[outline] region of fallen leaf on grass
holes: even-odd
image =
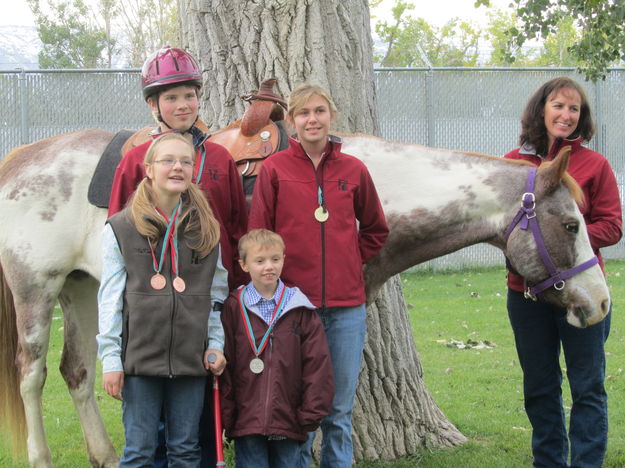
[[[438,343],[444,343],[448,347],[454,347],[460,349],[491,349],[497,346],[496,344],[487,340],[481,341],[477,341],[468,339],[466,343],[462,341],[452,339],[447,341],[443,340],[437,340]]]

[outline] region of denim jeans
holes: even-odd
[[[248,436],[240,437],[234,439],[235,454],[235,466],[238,468],[293,468],[296,464],[300,454],[300,442],[292,439],[270,440],[265,436],[259,435],[252,435]]]
[[[338,468],[351,467],[353,455],[352,438],[352,410],[356,392],[364,347],[366,331],[366,309],[364,304],[359,306],[317,309],[325,329],[332,361],[335,383],[335,394],[330,413],[321,421],[321,430],[323,435],[320,459],[320,468]],[[306,468],[310,466],[312,459],[312,449],[315,433],[311,431],[307,442],[302,445],[299,467]]]
[[[525,299],[522,293],[508,290],[508,312],[514,335],[520,363],[523,372],[525,409],[533,429],[532,438],[532,449],[535,467],[571,467],[576,468],[601,467],[607,446],[608,417],[607,412],[607,397],[604,386],[605,370],[604,344],[610,331],[611,312],[602,322],[583,329],[575,328],[566,322],[566,311],[548,304]],[[561,346],[564,353],[567,374],[572,396],[569,430],[567,438],[565,415],[562,398],[562,372],[559,361]],[[568,465],[569,445],[571,458]]]
[[[153,466],[157,440],[157,435],[161,410],[165,413],[168,462],[170,468],[199,467],[200,451],[198,443],[198,428],[204,395],[205,377],[179,377],[171,379],[162,377],[126,376],[124,380],[124,387],[122,391],[123,401],[122,406],[126,443],[119,467],[149,467]]]
[[[214,468],[216,464],[215,441],[212,380],[212,376],[206,377],[205,397],[199,427],[199,443],[201,450],[201,455],[200,468]],[[164,413],[159,424],[157,449],[156,450],[153,468],[168,468],[167,458],[166,437],[164,418]]]

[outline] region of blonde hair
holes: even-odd
[[[245,262],[247,253],[251,246],[255,245],[261,248],[268,248],[272,246],[279,246],[284,253],[285,245],[283,240],[280,235],[266,229],[253,229],[241,237],[238,244],[238,251],[240,260]]]
[[[182,210],[178,219],[178,227],[183,226],[187,246],[191,249],[197,251],[200,257],[204,257],[210,253],[219,242],[220,232],[220,226],[215,218],[203,192],[196,184],[191,183],[181,196],[182,202]],[[150,179],[146,177],[139,184],[129,204],[131,216],[136,228],[140,234],[149,238],[152,243],[156,243],[166,233],[166,225],[164,220],[155,213],[156,196]],[[195,159],[195,150],[192,144],[179,133],[166,133],[161,135],[153,141],[145,155],[144,162],[145,166],[153,164],[159,146],[163,141],[175,140],[183,142],[188,147],[193,159]]]
[[[328,103],[330,111],[333,117],[336,117],[337,111],[336,105],[327,91],[320,86],[306,83],[301,85],[292,91],[289,96],[287,116],[292,120],[295,115],[307,102],[312,96],[317,95],[325,99]]]

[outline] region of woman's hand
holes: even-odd
[[[204,355],[204,365],[206,369],[211,371],[212,374],[218,376],[222,374],[227,362],[224,355],[221,351],[214,349],[207,349]]]

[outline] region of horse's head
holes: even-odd
[[[564,148],[553,162],[541,165],[535,178],[535,209],[528,216],[526,212],[520,221],[509,234],[505,254],[519,274],[525,278],[530,286],[537,287],[532,292],[544,300],[567,310],[567,320],[572,326],[585,327],[601,321],[608,314],[610,302],[609,294],[603,273],[594,260],[595,256],[590,244],[584,219],[576,203],[583,203],[581,190],[570,175],[566,173],[571,148]],[[539,227],[539,235],[531,225],[535,221]],[[543,247],[538,237],[542,237]]]

